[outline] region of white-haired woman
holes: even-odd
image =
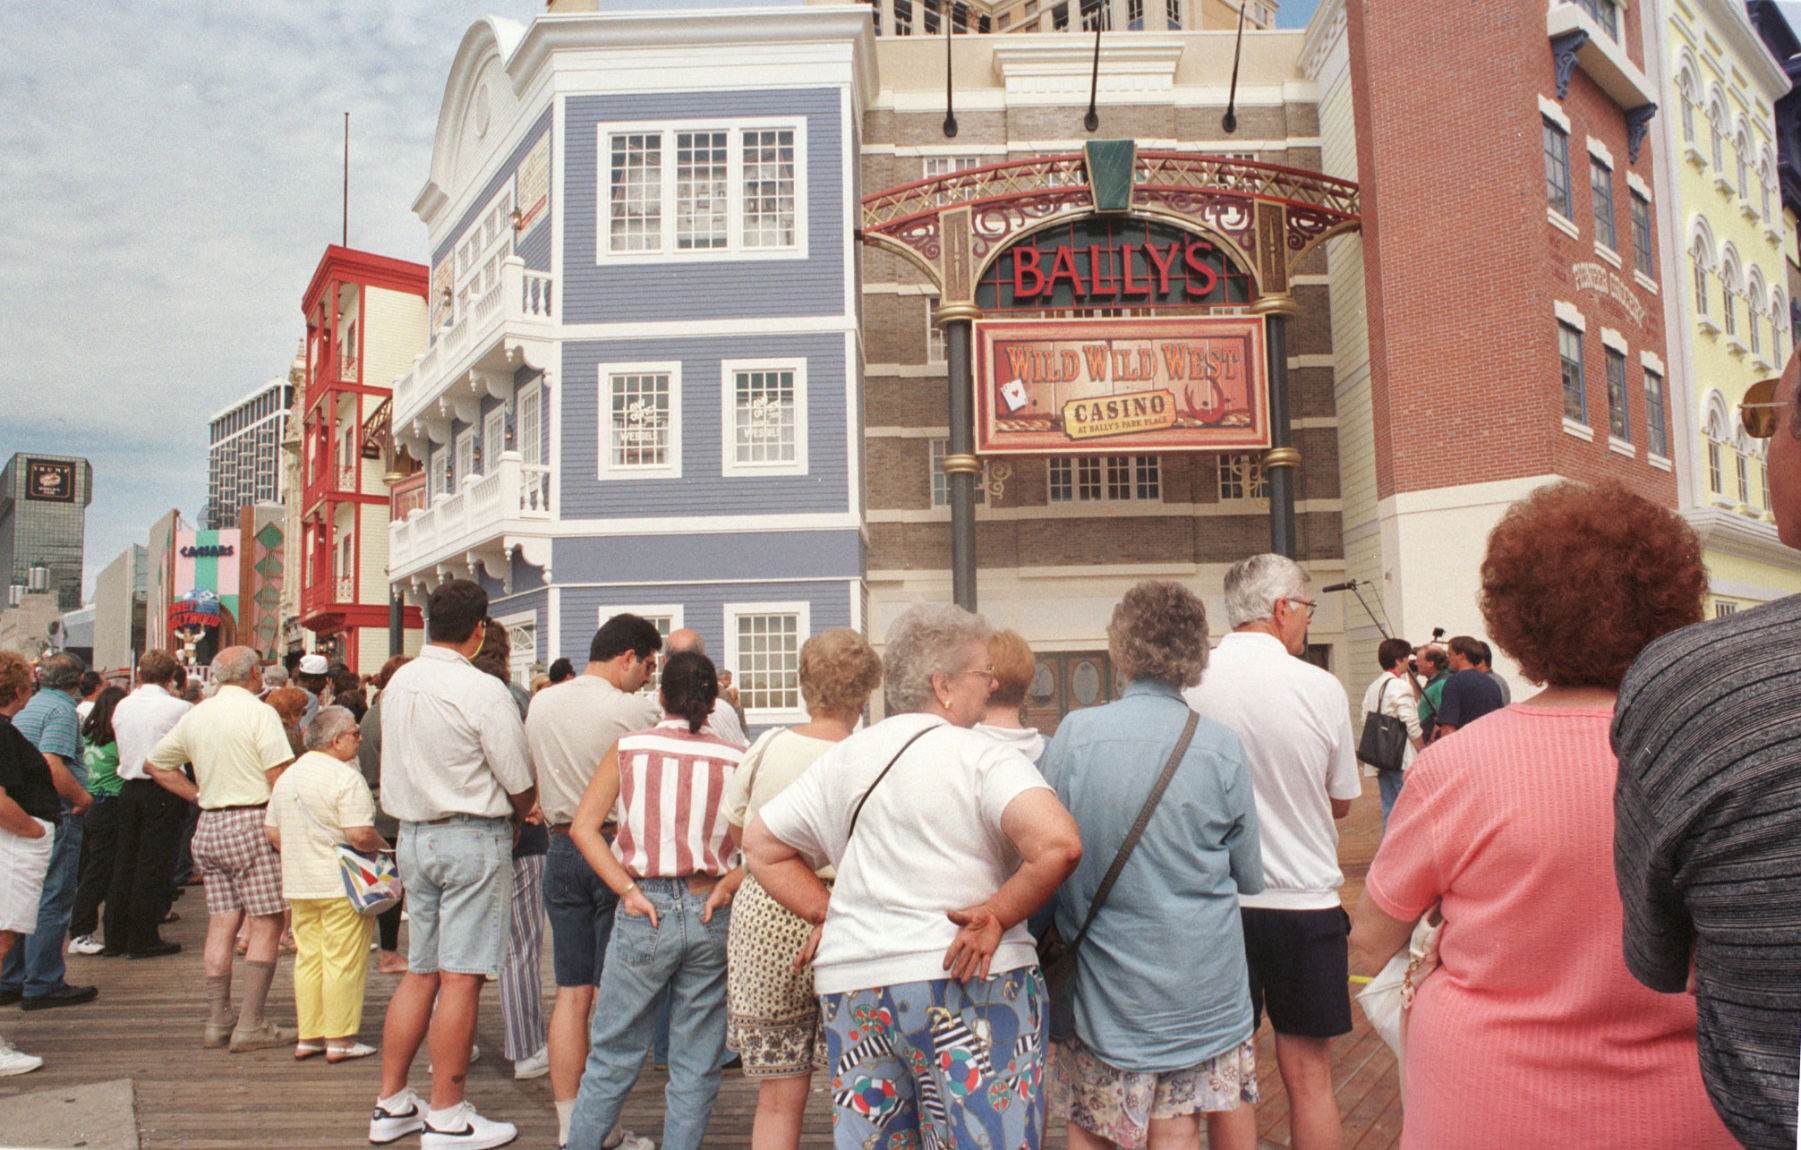
[[[1238,896],[1262,891],[1263,876],[1250,771],[1239,737],[1220,724],[1195,717],[1196,729],[1127,862],[1085,937],[1070,986],[1070,1032],[1056,1035],[1052,1096],[1069,1115],[1068,1144],[1073,1149],[1198,1147],[1203,1114],[1211,1150],[1254,1150],[1256,1142],[1254,1029]],[[1043,757],[1043,771],[1078,822],[1091,851],[1056,898],[1057,926],[1066,940],[1079,934],[1101,882],[1192,716],[1180,692],[1200,682],[1208,657],[1208,623],[1202,601],[1177,582],[1146,581],[1132,588],[1115,608],[1107,631],[1113,668],[1129,681],[1118,701],[1067,715]]]
[[[778,903],[821,927],[814,966],[834,1084],[834,1136],[837,1147],[901,1144],[1039,1146],[1044,1120],[1042,1085],[1047,1006],[1026,918],[1049,898],[1081,859],[1080,837],[1073,820],[1032,764],[1018,752],[970,729],[983,716],[994,678],[985,643],[990,630],[981,618],[950,605],[927,604],[903,612],[887,636],[883,676],[892,717],[839,743],[754,817],[745,832],[750,871]],[[830,896],[815,872],[828,864],[837,870],[836,896]]]

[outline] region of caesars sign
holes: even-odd
[[[1166,318],[1088,319],[989,319],[974,325],[974,366],[978,419],[978,453],[1049,453],[1083,449],[1108,452],[1233,451],[1268,447],[1269,435],[1262,320],[1244,315],[1213,316],[1197,313]],[[1089,308],[1202,308],[1249,303],[1250,281],[1206,239],[1156,222],[1102,217],[1035,235],[1001,255],[982,280],[977,302],[987,312]]]

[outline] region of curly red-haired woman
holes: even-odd
[[[1700,620],[1707,581],[1696,536],[1677,515],[1615,485],[1588,486],[1567,482],[1545,486],[1508,510],[1492,533],[1481,572],[1481,605],[1489,634],[1544,691],[1474,722],[1428,748],[1411,768],[1356,911],[1351,945],[1372,975],[1405,944],[1417,920],[1435,905],[1442,909],[1441,966],[1419,985],[1406,1034],[1404,1148],[1444,1149],[1539,1145],[1633,1148],[1734,1146],[1708,1101],[1696,1064],[1694,1000],[1651,992],[1630,977],[1621,950],[1622,915],[1612,863],[1613,793],[1617,764],[1608,739],[1617,688],[1638,650],[1662,634]]]

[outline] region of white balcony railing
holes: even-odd
[[[550,519],[552,486],[549,466],[521,464],[517,451],[502,452],[494,473],[469,477],[459,489],[448,494],[434,493],[429,504],[390,524],[390,567],[395,576],[404,576],[447,557],[486,549],[497,540],[504,545],[509,536],[537,534],[536,525]]]
[[[393,407],[396,429],[412,421],[439,393],[451,377],[476,365],[510,329],[519,329],[522,333],[541,334],[543,326],[556,322],[553,301],[554,278],[551,273],[526,270],[522,260],[513,255],[502,262],[498,282],[458,311],[452,321],[440,327],[430,348],[415,360],[412,370],[395,381]]]

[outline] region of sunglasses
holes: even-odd
[[[1771,378],[1760,381],[1749,388],[1738,406],[1740,420],[1746,434],[1752,438],[1767,439],[1775,433],[1778,423],[1777,410],[1790,405],[1791,400],[1776,401],[1774,395],[1781,378]]]

